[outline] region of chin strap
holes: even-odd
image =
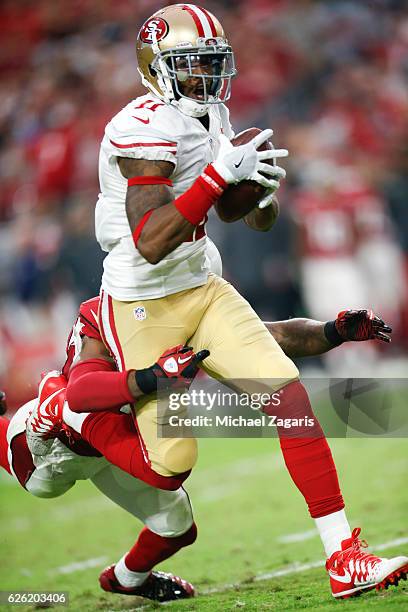
[[[142,78],[142,84],[154,95],[167,104],[171,104],[179,109],[185,115],[193,117],[201,117],[208,113],[210,104],[202,104],[191,99],[181,98],[177,101],[174,97],[171,97],[167,94],[166,87],[164,87],[164,80],[160,75],[158,78],[158,82],[164,93],[159,92],[143,75],[139,70],[139,72]]]
[[[179,98],[181,99],[172,101],[172,104],[176,106],[182,113],[188,116],[195,117],[201,117],[208,113],[209,108],[209,104],[202,104],[189,99],[183,98]]]
[[[195,117],[201,117],[208,113],[209,108],[209,104],[203,104],[184,98],[179,99],[181,100],[175,100],[174,98],[170,100],[167,95],[164,95],[156,89],[142,76],[142,81],[143,85],[157,97],[167,104],[170,104],[181,110],[179,111],[188,116]]]

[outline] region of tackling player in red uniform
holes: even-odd
[[[115,371],[111,358],[102,342],[97,324],[98,297],[81,304],[79,315],[67,341],[67,357],[62,373],[49,373],[41,382],[39,399],[29,402],[28,409],[33,411],[27,431],[33,453],[29,452],[24,434],[27,411],[22,407],[10,427],[6,419],[0,417],[0,462],[32,494],[42,497],[56,497],[72,487],[76,479],[87,477],[114,501],[142,520],[146,525],[134,546],[117,564],[106,569],[100,576],[101,586],[106,590],[164,600],[193,595],[193,587],[178,577],[151,571],[156,564],[193,542],[196,536],[190,505],[178,478],[158,478],[149,468],[142,450],[143,443],[138,436],[131,415],[118,412],[121,407],[141,395],[134,378]],[[336,320],[325,324],[305,319],[299,319],[265,324],[288,354],[295,356],[317,355],[344,341],[377,338],[388,341],[390,328],[368,311],[349,311],[341,314]],[[155,384],[156,375],[165,375],[167,361],[182,355],[183,372],[173,372],[169,384],[188,386],[197,370],[197,362],[205,357],[205,353],[195,358],[192,352],[180,347],[164,356],[150,369],[138,374],[141,384]],[[63,423],[62,413],[66,396],[82,421],[80,434]],[[128,473],[122,476],[131,496],[118,488],[112,492],[112,478],[121,472],[106,462],[107,458]],[[151,517],[156,512],[173,528],[172,534],[160,535]],[[57,459],[60,468],[57,476],[51,472],[52,465]],[[142,507],[138,507],[136,498],[143,493]],[[191,370],[185,371],[185,362]],[[169,489],[158,493],[156,489]],[[158,500],[153,506],[150,500]]]
[[[191,349],[180,346],[166,352],[151,367],[139,372],[130,372],[128,377],[116,371],[112,360],[103,345],[94,317],[98,307],[99,297],[81,304],[79,315],[67,342],[67,359],[61,372],[51,372],[42,379],[39,389],[39,398],[26,403],[10,421],[0,417],[0,464],[15,477],[26,490],[39,497],[55,497],[64,493],[80,479],[89,479],[110,499],[146,524],[136,543],[115,566],[107,569],[100,577],[101,586],[109,591],[113,580],[117,592],[142,596],[161,601],[193,596],[195,590],[189,583],[176,576],[150,570],[157,564],[195,541],[196,529],[188,496],[181,485],[187,474],[167,478],[162,477],[151,470],[131,414],[122,414],[119,410],[123,405],[133,402],[142,396],[141,386],[146,390],[154,390],[158,378],[173,388],[190,384],[198,370],[198,363],[207,356],[207,350],[195,356]],[[82,436],[62,422],[62,414],[67,392],[67,382],[72,377],[72,404],[77,407],[77,387],[81,388],[81,410],[104,409],[104,412],[82,414]],[[183,361],[182,365],[173,367],[179,359]],[[28,431],[26,439],[26,423],[28,419]],[[79,358],[84,360],[73,366]]]

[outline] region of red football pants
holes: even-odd
[[[134,423],[132,416],[120,413],[106,412],[95,412],[86,417],[81,429],[81,435],[91,446],[99,451],[111,463],[133,476],[152,486],[166,490],[177,490],[189,475],[190,471],[174,476],[163,476],[155,472],[151,467],[144,446],[143,441]]]

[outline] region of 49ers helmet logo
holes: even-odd
[[[169,27],[166,21],[159,17],[151,18],[147,21],[145,23],[141,29],[140,34],[140,38],[143,43],[153,44],[154,42],[162,40],[168,33]]]

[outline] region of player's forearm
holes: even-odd
[[[271,204],[265,208],[261,209],[257,207],[244,217],[245,223],[252,229],[259,231],[268,231],[272,228],[276,221],[278,217],[279,213],[279,205],[278,201],[275,197]]]
[[[128,181],[128,185],[125,204],[127,217],[136,248],[149,263],[156,264],[164,257],[192,235],[194,227],[177,209],[174,205],[174,194],[170,178],[175,166],[169,162],[119,158],[118,163],[121,173]]]
[[[304,318],[296,318],[285,321],[273,322],[265,322],[265,325],[287,355],[292,358],[300,357],[317,356],[330,350],[335,347],[327,340],[324,329],[326,323]]]
[[[172,190],[165,184],[154,184],[157,177],[150,177],[142,180],[150,180],[152,184],[144,185],[130,185],[127,192],[126,205],[127,214],[135,245],[141,254],[149,263],[156,264],[173,251],[184,241],[191,240],[196,227],[204,222],[207,213],[222,193],[226,184],[213,168],[209,165],[186,192],[174,199]]]
[[[116,410],[127,404],[135,401],[143,395],[136,382],[134,371],[116,372],[113,364],[101,359],[89,359],[76,364],[70,371],[66,394],[66,398],[70,408],[75,412],[94,412],[110,410]]]
[[[165,184],[148,184],[128,187],[126,202],[127,215],[135,246],[143,257],[151,264],[157,263],[192,235],[194,226],[183,217],[174,205],[174,199],[173,190]]]
[[[151,264],[156,264],[173,251],[183,242],[190,239],[194,230],[194,226],[183,217],[174,205],[174,201],[153,211],[141,233],[140,237],[137,243],[137,248],[143,257]]]

